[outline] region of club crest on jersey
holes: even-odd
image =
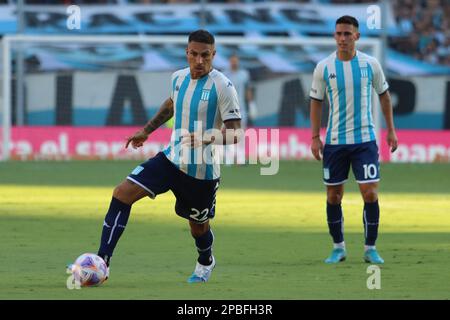
[[[201,94],[201,100],[206,101],[208,101],[209,100],[210,90],[206,90],[204,89]]]
[[[361,77],[363,78],[367,78],[368,76],[368,69],[367,67],[363,67],[360,69],[361,73]]]

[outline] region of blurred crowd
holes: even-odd
[[[406,36],[391,39],[390,44],[395,50],[408,54],[412,54],[415,58],[435,64],[439,64],[450,65],[450,1],[446,0],[428,0],[424,1],[416,0],[394,0],[392,4],[394,9],[395,17],[399,27]]]

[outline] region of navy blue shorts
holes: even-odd
[[[349,170],[351,165],[356,181],[359,183],[365,183],[376,182],[380,180],[379,169],[379,158],[378,147],[375,141],[371,141],[359,144],[343,145],[335,145],[325,144],[323,152],[323,177],[325,185],[339,185],[345,183],[348,178]]]
[[[134,169],[127,179],[137,184],[147,191],[153,200],[157,195],[171,190],[176,198],[175,210],[178,215],[196,223],[203,223],[215,216],[216,192],[219,186],[220,179],[210,180],[203,180],[194,178],[186,174],[180,170],[160,151],[155,157],[151,158]]]

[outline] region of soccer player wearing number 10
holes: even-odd
[[[398,142],[394,127],[392,107],[387,83],[379,62],[374,58],[355,49],[355,43],[360,37],[358,20],[350,16],[342,16],[336,22],[334,37],[336,41],[337,51],[318,63],[314,71],[312,86],[310,93],[311,102],[310,113],[312,132],[311,152],[318,161],[323,155],[323,177],[327,190],[327,203],[326,208],[329,231],[335,245],[330,255],[324,262],[329,263],[337,263],[344,260],[347,256],[344,239],[343,218],[341,203],[344,192],[344,184],[348,177],[349,170],[351,166],[364,201],[363,219],[365,234],[364,261],[371,263],[385,263],[377,251],[375,245],[378,233],[379,215],[379,208],[377,191],[379,178],[379,158],[372,116],[372,86],[378,95],[388,131],[387,142],[393,152],[397,149]],[[330,109],[324,146],[321,140],[320,130],[322,101],[327,94]]]

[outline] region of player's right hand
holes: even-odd
[[[320,138],[321,137],[313,139],[312,138],[311,147],[311,151],[313,155],[316,160],[321,160],[321,156],[323,152],[323,144]]]
[[[147,139],[149,134],[144,131],[145,130],[141,130],[137,132],[132,136],[128,137],[127,140],[125,147],[125,148],[129,148],[128,147],[131,142],[131,146],[135,149],[139,148],[139,147],[143,146],[143,144]]]

